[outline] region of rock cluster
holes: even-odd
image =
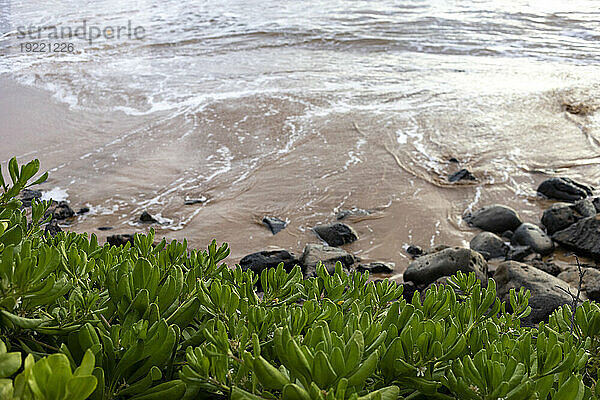
[[[486,286],[488,277],[496,280],[498,297],[509,305],[510,291],[524,288],[532,293],[529,302],[532,312],[522,323],[532,325],[545,321],[557,307],[573,302],[568,292],[576,293],[580,283],[580,273],[577,267],[562,268],[547,259],[559,245],[581,255],[600,260],[600,198],[592,198],[593,188],[566,178],[549,178],[536,188],[540,195],[557,201],[544,211],[539,224],[524,222],[515,210],[503,204],[492,204],[462,215],[467,224],[481,230],[470,239],[469,248],[439,245],[426,251],[414,244],[406,247],[405,251],[412,259],[402,277],[405,298],[410,302],[414,294],[423,295],[424,291],[433,284],[444,284],[448,278],[458,272],[473,273]],[[367,271],[374,274],[392,274],[396,265],[385,261],[365,263],[342,247],[360,239],[355,229],[340,221],[348,217],[368,216],[373,211],[354,208],[336,213],[336,222],[316,225],[311,229],[322,243],[307,243],[299,256],[285,249],[265,250],[246,255],[239,264],[243,270],[249,269],[259,275],[264,269],[277,267],[281,262],[285,270],[290,271],[298,264],[307,279],[316,275],[316,267],[320,261],[331,274],[339,261],[345,271]],[[600,300],[600,270],[586,264],[581,285],[581,299]],[[52,203],[47,215],[51,219],[44,230],[52,235],[61,231],[59,221],[67,220],[77,215],[66,201]],[[273,216],[265,216],[261,221],[274,235],[286,228],[288,222]],[[107,242],[116,246],[133,243],[133,234],[118,234],[107,237]],[[42,197],[40,191],[24,190],[21,195],[23,206],[30,206],[33,201]],[[460,170],[448,179],[452,181],[475,179],[467,170]],[[158,223],[156,218],[144,211],[137,222]],[[90,210],[84,207],[77,214],[84,214]],[[101,230],[112,229],[103,226]]]
[[[416,291],[423,291],[433,284],[441,284],[458,271],[474,273],[484,286],[487,278],[494,278],[497,285],[497,296],[509,306],[511,288],[518,292],[522,287],[530,291],[529,305],[533,311],[521,322],[530,326],[548,320],[550,314],[557,308],[565,304],[571,304],[573,300],[569,292],[575,295],[578,291],[580,275],[578,267],[572,266],[562,269],[551,261],[544,261],[541,257],[551,255],[557,244],[578,254],[600,259],[600,205],[600,198],[590,198],[593,189],[567,178],[551,178],[541,183],[537,191],[546,198],[561,200],[548,208],[541,217],[541,225],[522,221],[517,212],[511,208],[500,204],[493,204],[465,214],[464,218],[468,225],[483,230],[473,237],[469,245],[470,249],[455,247],[440,246],[423,254],[414,249],[421,249],[413,245],[407,251],[415,259],[409,265],[403,276],[407,299]],[[580,300],[591,299],[600,301],[600,270],[586,265],[581,288]],[[488,260],[499,260],[493,264],[488,265]]]
[[[62,231],[62,229],[58,222],[67,221],[76,215],[74,211],[70,206],[68,201],[53,201],[43,217],[43,220],[49,219],[49,220],[44,227],[44,232],[53,236]],[[41,201],[42,195],[42,191],[37,190],[23,189],[20,194],[20,199],[23,207],[31,207],[34,200]],[[81,210],[77,214],[82,214]]]

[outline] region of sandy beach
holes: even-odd
[[[401,273],[410,260],[404,249],[412,243],[425,248],[440,244],[466,246],[475,233],[462,219],[463,213],[498,202],[516,209],[525,222],[539,223],[540,214],[549,204],[534,192],[539,183],[550,176],[566,176],[595,187],[600,178],[598,98],[600,83],[591,37],[593,26],[579,6],[568,5],[552,19],[545,10],[519,4],[512,7],[472,4],[469,12],[448,4],[442,10],[428,4],[382,5],[382,13],[371,13],[359,3],[341,14],[341,4],[322,5],[323,19],[313,20],[310,9],[233,5],[227,11],[216,5],[196,5],[196,19],[179,18],[189,12],[170,2],[156,5],[164,11],[165,22],[155,21],[145,8],[114,7],[146,28],[145,40],[101,40],[91,45],[77,41],[74,53],[51,56],[20,53],[16,33],[4,39],[10,49],[0,74],[0,158],[3,164],[15,154],[21,162],[36,157],[51,176],[41,189],[58,200],[68,200],[75,210],[88,206],[90,212],[63,223],[63,229],[97,234],[102,241],[110,234],[145,232],[151,227],[137,222],[143,210],[157,217],[156,236],[188,241],[191,247],[204,248],[212,239],[232,245],[231,264],[250,252],[281,247],[299,254],[307,243],[319,243],[312,226],[335,221],[338,212],[355,209],[368,210],[343,220],[358,232],[359,240],[344,247],[365,261],[391,261]],[[45,11],[23,3],[11,9],[14,27],[45,16]],[[80,20],[67,7],[58,3],[49,15],[67,25]],[[274,236],[260,221],[267,215],[288,221],[288,227]],[[449,183],[449,175],[464,168],[476,179]],[[544,41],[512,41],[513,34],[528,38],[544,37]],[[87,11],[100,23],[102,14],[90,4]],[[290,13],[315,24],[295,25]],[[485,25],[489,13],[504,25]],[[540,24],[532,24],[526,15],[538,15]],[[569,31],[572,21],[578,21],[580,31]],[[185,205],[186,200],[203,199],[194,205]]]

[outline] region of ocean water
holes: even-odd
[[[337,211],[355,208],[372,210],[370,215],[350,218],[361,239],[347,248],[365,260],[395,261],[401,270],[408,261],[403,248],[412,243],[426,247],[437,244],[465,245],[475,233],[462,222],[463,212],[497,201],[515,207],[526,221],[538,222],[546,203],[535,196],[536,185],[548,176],[567,176],[595,186],[599,178],[600,9],[592,1],[336,1],[80,1],[1,1],[0,78],[41,90],[62,107],[59,115],[41,107],[27,113],[25,133],[44,136],[32,129],[47,125],[54,134],[16,156],[39,158],[52,175],[44,189],[68,198],[74,205],[89,206],[93,211],[70,223],[69,229],[94,232],[98,226],[114,226],[112,233],[148,230],[135,221],[144,210],[158,216],[157,235],[180,239],[186,236],[194,247],[204,247],[212,238],[232,244],[232,263],[248,252],[279,246],[301,252],[305,243],[318,242],[310,227],[334,220]],[[289,227],[274,237],[259,222],[265,214],[290,220]],[[478,181],[450,185],[447,175],[467,167]],[[68,48],[68,52],[31,52],[35,43]],[[79,29],[86,37],[57,37],[62,33]],[[184,200],[205,197],[202,204],[184,206]],[[3,162],[12,155],[0,150]]]

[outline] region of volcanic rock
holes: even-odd
[[[511,243],[518,245],[531,247],[533,251],[543,255],[546,255],[552,252],[554,246],[550,237],[536,225],[528,223],[523,223],[514,233],[511,239]]]
[[[353,242],[357,240],[358,236],[354,229],[347,225],[346,224],[337,222],[332,224],[320,225],[312,227],[316,234],[330,246],[339,246]]]
[[[469,215],[466,215],[464,218],[469,225],[474,226],[486,231],[497,233],[501,233],[509,230],[513,231],[521,225],[521,221],[516,211],[509,207],[503,205],[493,204],[482,208]]]
[[[592,188],[574,181],[572,179],[560,177],[560,178],[554,177],[556,178],[551,178],[544,181],[537,187],[537,192],[548,198],[572,202],[585,198],[593,195]]]
[[[451,247],[432,254],[423,255],[410,263],[404,273],[404,280],[413,282],[418,286],[427,285],[442,277],[454,275],[457,271],[461,271],[465,273],[474,272],[478,278],[485,284],[486,280],[487,264],[483,256],[475,251],[470,249],[455,247]]]

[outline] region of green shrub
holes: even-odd
[[[529,314],[528,291],[510,292],[510,310],[498,300],[493,279],[484,287],[472,275],[456,274],[447,286],[433,286],[422,299],[417,292],[409,303],[402,298],[402,287],[391,281],[369,282],[367,273],[343,273],[339,263],[332,275],[319,265],[316,278],[303,279],[299,266],[287,273],[281,265],[257,276],[252,272],[228,268],[222,261],[230,254],[227,245],[218,246],[213,240],[206,251],[188,250],[186,242],[154,243],[154,233],[135,235],[133,246],[100,245],[95,235],[62,232],[52,237],[39,228],[51,203],[33,201],[31,211],[20,208],[16,195],[39,170],[37,159],[18,170],[15,159],[8,164],[13,185],[0,181],[4,191],[0,198],[0,393],[1,399],[202,399],[207,398],[309,400],[382,399],[597,399],[600,344],[600,306],[589,301],[577,308],[571,333],[571,309],[566,306],[554,312],[548,323],[535,328],[520,327],[520,319]],[[254,289],[259,278],[264,292],[261,297]]]
[[[97,378],[91,374],[94,368],[94,356],[91,350],[87,350],[83,358],[81,365],[72,372],[70,362],[64,354],[56,353],[43,358],[35,362],[32,354],[28,355],[25,361],[22,372],[15,377],[14,381],[5,378],[12,375],[21,368],[21,354],[17,352],[7,353],[4,342],[0,341],[0,399],[47,399],[86,400],[94,391],[97,385]]]

